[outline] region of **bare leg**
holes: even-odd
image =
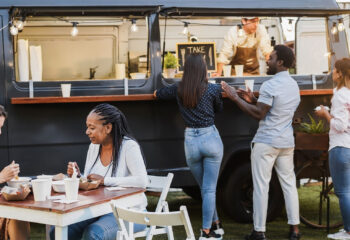
[[[30,235],[30,226],[29,222],[14,220],[10,220],[8,228],[8,232],[10,239],[22,240],[26,240],[29,239]]]

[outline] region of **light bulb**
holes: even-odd
[[[79,31],[77,27],[77,23],[75,22],[71,23],[73,24],[73,26],[70,33],[72,37],[74,37],[78,35]]]
[[[186,35],[188,34],[188,24],[186,21],[184,24],[184,28],[182,32],[185,36]]]
[[[137,32],[138,30],[138,28],[136,24],[136,20],[134,18],[132,21],[131,31],[133,32]]]
[[[336,22],[333,22],[333,26],[332,27],[331,32],[333,35],[337,34],[338,31]]]
[[[239,24],[238,27],[238,36],[241,37],[244,35],[244,30],[242,29],[242,25]]]
[[[19,31],[23,30],[24,26],[24,22],[22,20],[18,20],[18,22],[17,20],[15,24],[18,29],[19,30],[21,30]]]
[[[291,19],[288,20],[287,31],[290,32],[293,30],[293,20]]]
[[[18,28],[14,25],[13,24],[10,28],[10,33],[14,36],[18,34]]]
[[[339,19],[338,22],[338,31],[341,32],[345,30],[345,25],[344,27],[343,19]]]

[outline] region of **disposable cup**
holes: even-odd
[[[78,198],[79,182],[79,178],[67,178],[65,179],[64,180],[65,184],[66,198],[68,200],[77,200]]]
[[[232,66],[230,65],[224,65],[223,68],[224,77],[230,77],[231,75],[231,70]]]
[[[243,76],[243,73],[244,65],[234,65],[235,69],[236,76],[241,77]]]
[[[71,88],[71,84],[61,84],[61,89],[63,98],[64,97],[70,97]]]
[[[254,79],[249,79],[245,80],[245,85],[246,91],[247,91],[249,87],[250,91],[253,91],[254,89]]]
[[[36,179],[31,181],[33,190],[34,198],[35,201],[46,201],[47,199],[51,194],[51,185],[52,183],[50,179]]]

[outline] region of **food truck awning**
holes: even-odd
[[[188,15],[197,16],[211,16],[215,15],[230,16],[299,16],[320,17],[344,14],[350,14],[350,9],[340,9],[335,0],[214,0],[164,0],[162,8],[164,12],[174,16],[184,16]]]
[[[161,5],[160,1],[138,0],[29,0],[0,0],[0,8],[22,9],[26,10],[31,13],[35,13],[37,15],[43,15],[55,13],[59,15],[60,13],[65,14],[69,13],[73,15],[79,15],[78,13],[84,11],[87,15],[92,14],[104,13],[104,15],[112,15],[117,12],[123,12],[124,14],[141,15],[146,12],[159,10]]]

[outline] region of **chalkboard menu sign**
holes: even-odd
[[[184,69],[185,60],[187,56],[188,55],[194,53],[202,54],[207,66],[208,72],[216,72],[216,46],[215,42],[197,42],[191,43],[188,42],[184,43],[177,43],[176,50],[176,55],[178,59],[179,66],[178,69],[181,73]]]

